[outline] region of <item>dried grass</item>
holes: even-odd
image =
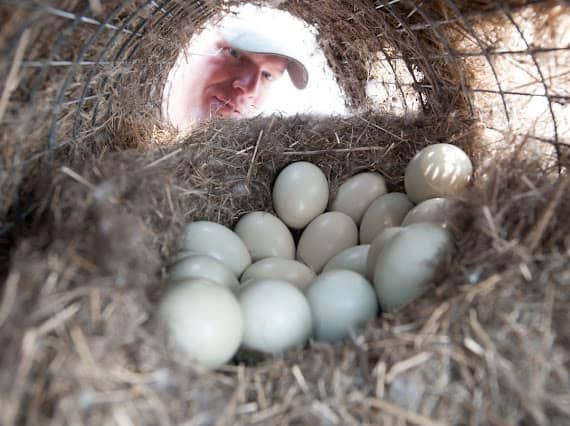
[[[216,372],[204,372],[166,345],[164,336],[152,318],[161,293],[164,265],[173,251],[184,223],[205,217],[230,226],[247,210],[271,210],[270,185],[280,169],[292,160],[310,160],[322,167],[335,189],[344,178],[360,170],[377,170],[386,177],[392,190],[401,189],[404,166],[416,150],[432,142],[451,141],[465,147],[478,164],[477,130],[454,122],[412,121],[368,114],[348,119],[268,118],[237,122],[216,121],[202,126],[179,145],[151,150],[69,152],[56,159],[61,165],[51,179],[40,176],[30,197],[39,203],[26,226],[17,231],[0,314],[2,353],[2,376],[3,423],[88,423],[169,424],[191,419],[198,424],[372,424],[405,421],[416,424],[454,423],[458,420],[487,423],[525,421],[541,424],[567,421],[568,374],[565,355],[570,339],[568,304],[570,230],[564,216],[569,213],[568,179],[542,169],[539,162],[514,157],[496,158],[489,170],[478,169],[477,183],[457,213],[457,252],[441,280],[426,295],[397,314],[381,316],[342,346],[314,343],[252,366],[230,365]]]
[[[140,15],[150,19],[146,27],[140,17],[127,21],[139,4],[132,2],[108,22],[130,30],[143,29],[142,45],[122,32],[108,49],[111,32],[96,38],[86,57],[110,60],[124,47],[120,60],[111,66],[68,68],[18,69],[19,84],[12,92],[1,122],[0,217],[4,229],[0,239],[0,274],[5,277],[0,304],[0,424],[248,424],[568,424],[570,420],[569,323],[570,200],[568,175],[556,171],[570,166],[570,153],[564,149],[556,165],[532,155],[532,140],[503,139],[505,149],[490,151],[481,140],[482,123],[473,122],[468,103],[474,101],[462,88],[478,83],[483,70],[475,63],[444,56],[466,36],[465,22],[413,31],[408,28],[455,16],[447,0],[418,5],[404,1],[376,11],[371,2],[284,2],[281,7],[319,27],[321,44],[353,110],[369,108],[364,86],[377,54],[404,56],[409,71],[420,72],[430,89],[415,86],[425,113],[413,118],[366,112],[350,118],[261,118],[239,122],[217,121],[203,124],[182,140],[155,122],[161,86],[178,50],[202,22],[220,10],[220,4],[172,0],[167,20],[145,8]],[[173,253],[184,224],[204,217],[231,226],[246,211],[271,209],[271,185],[278,171],[291,161],[308,160],[318,164],[328,176],[333,193],[343,179],[361,170],[377,170],[385,176],[391,190],[401,190],[404,167],[419,148],[436,142],[451,142],[466,150],[476,165],[475,183],[455,214],[456,253],[426,295],[396,314],[380,316],[339,346],[316,343],[252,364],[234,363],[214,372],[203,371],[167,344],[164,332],[154,319],[155,306],[163,292],[164,266]],[[5,77],[14,63],[19,31],[34,17],[27,60],[75,58],[96,27],[81,24],[71,31],[70,22],[0,4],[2,55],[0,69]],[[506,18],[499,11],[478,19],[474,26],[489,44],[502,43],[500,27]],[[58,107],[54,151],[45,151],[58,95],[68,102],[103,93],[103,98]],[[494,10],[493,1],[455,2],[464,15]],[[538,16],[565,17],[556,2],[544,2],[529,9]],[[79,13],[88,3],[69,0],[58,6]],[[118,2],[105,1],[99,20],[110,14]],[[545,38],[552,28],[541,18],[537,24]],[[2,77],[0,95],[12,84]],[[426,60],[431,55],[442,55],[442,60]],[[53,48],[61,34],[61,49]],[[91,72],[92,85],[84,89]]]

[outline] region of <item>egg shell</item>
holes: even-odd
[[[372,283],[374,276],[374,270],[376,265],[376,261],[380,252],[384,247],[388,241],[389,241],[403,229],[402,227],[390,227],[383,230],[372,242],[369,249],[366,261],[366,272],[365,277]]]
[[[360,244],[370,244],[379,233],[386,228],[399,226],[407,213],[414,205],[404,193],[394,192],[379,197],[372,203],[365,213],[360,226]]]
[[[327,263],[323,268],[323,272],[331,270],[339,270],[337,269],[351,270],[365,276],[366,274],[366,262],[370,245],[359,245],[344,250],[336,255],[331,259]]]
[[[179,281],[176,285],[171,286],[161,301],[158,310],[159,317],[166,325],[173,342],[192,359],[209,368],[217,368],[230,360],[239,347],[243,333],[243,319],[241,309],[237,299],[228,289],[204,279]]]
[[[272,192],[274,208],[278,216],[285,224],[294,229],[301,229],[305,226],[325,210],[328,202],[329,190],[328,182],[324,174],[320,168],[309,162],[296,162],[286,167],[281,171],[276,180]]]
[[[243,240],[254,262],[261,259],[269,257],[281,257],[287,259],[294,259],[295,255],[295,244],[291,233],[285,224],[275,216],[269,213],[259,211],[246,214],[239,220],[233,231]]]
[[[169,262],[169,266],[171,266],[171,267],[177,263],[187,258],[194,256],[201,255],[192,251],[181,249],[176,252],[171,258]]]
[[[307,289],[306,294],[313,317],[313,334],[316,339],[327,341],[337,341],[347,336],[349,330],[375,317],[378,312],[378,305],[373,287],[364,277],[354,271],[344,270],[333,270],[322,273]]]
[[[286,281],[294,285],[302,291],[315,279],[316,275],[309,267],[302,263],[295,260],[274,257],[272,258],[266,258],[254,263],[245,270],[241,278],[242,285],[246,285],[252,282],[268,279],[272,279]]]
[[[411,200],[416,203],[435,197],[447,197],[452,198],[458,196],[470,182],[473,169],[471,161],[465,152],[455,145],[441,143],[427,146],[416,154],[408,164],[405,173],[405,190]]]
[[[433,223],[417,223],[404,228],[385,245],[378,256],[374,272],[374,284],[380,305],[384,311],[394,311],[418,297],[424,292],[451,248],[452,242],[450,232]]]
[[[366,172],[355,175],[348,179],[340,186],[334,199],[331,204],[330,210],[343,212],[351,217],[358,226],[366,210],[375,199],[387,192],[385,181],[383,177],[377,173]]]
[[[346,214],[339,212],[327,212],[314,219],[306,228],[303,232],[299,240],[297,250],[297,259],[307,265],[318,274],[327,262],[337,254],[346,249],[356,245],[358,241],[358,230],[353,220]]]
[[[251,265],[251,257],[246,246],[237,234],[225,226],[209,221],[197,221],[187,225],[181,251],[188,251],[198,254],[210,256],[225,264],[238,278],[247,266]]]
[[[428,222],[438,224],[446,229],[449,225],[449,214],[457,203],[455,200],[439,197],[426,200],[417,205],[409,211],[402,222],[402,226],[407,226],[415,223]]]
[[[311,311],[308,302],[302,292],[290,283],[278,280],[260,280],[252,283],[242,288],[239,294],[239,299],[243,314],[244,322],[244,331],[242,343],[246,348],[272,354],[279,354],[289,348],[305,343],[310,335],[312,327]]]
[[[181,280],[187,280],[197,278],[202,278],[207,279],[215,283],[231,289],[235,289],[240,285],[234,273],[229,268],[219,261],[209,256],[201,255],[193,255],[184,258],[173,265],[169,270],[168,281],[173,282]]]

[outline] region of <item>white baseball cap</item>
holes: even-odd
[[[288,64],[286,69],[292,82],[297,89],[303,89],[307,86],[309,78],[308,72],[306,68],[298,57],[293,56],[294,48],[287,43],[284,39],[272,34],[268,31],[260,31],[242,23],[231,22],[220,26],[218,30],[226,42],[237,49],[247,53],[275,55],[287,59]]]

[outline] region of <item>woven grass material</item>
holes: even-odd
[[[17,193],[21,180],[36,167],[35,159],[50,157],[56,149],[99,142],[108,132],[129,133],[132,123],[143,130],[137,140],[143,144],[151,140],[153,124],[157,125],[163,85],[179,51],[205,23],[242,1],[216,2],[169,0],[162,2],[111,0],[102,3],[102,10],[94,14],[85,1],[67,0],[49,6],[76,17],[72,19],[63,19],[26,0],[22,8],[0,3],[0,15],[5,23],[0,30],[0,45],[4,46],[0,60],[0,93],[7,103],[0,112],[0,226],[10,225],[5,215],[17,202]],[[319,32],[318,40],[352,111],[363,111],[371,107],[365,86],[380,57],[388,70],[380,79],[386,83],[396,103],[419,102],[421,111],[439,120],[450,114],[460,119],[474,119],[488,104],[473,105],[469,88],[498,89],[487,63],[479,56],[454,58],[452,50],[480,50],[470,33],[475,29],[488,49],[501,45],[502,26],[507,24],[503,8],[490,1],[462,2],[442,0],[418,7],[412,2],[374,2],[359,0],[355,2],[285,1],[274,4],[313,25]],[[565,16],[566,7],[541,1],[536,5],[531,1],[526,19],[539,22],[545,33],[561,23],[556,17]],[[551,90],[566,83],[563,77],[546,75]],[[513,11],[527,3],[517,0],[506,3]],[[443,25],[429,25],[458,15],[457,10],[461,16]],[[541,66],[559,68],[562,64],[552,60]],[[100,25],[81,21],[80,17],[97,21]],[[525,62],[525,57],[513,56],[512,60]],[[41,64],[23,66],[23,61]],[[59,62],[68,63],[67,67],[53,64]],[[468,39],[467,46],[459,46]]]
[[[484,56],[453,58],[452,51],[479,51],[473,29],[490,52],[495,47],[525,51],[521,38],[502,40],[510,20],[535,23],[535,46],[562,49],[556,53],[500,56],[535,81],[514,91],[550,92],[549,105],[563,119],[568,49],[550,33],[564,34],[568,5],[562,2],[435,1],[431,2],[303,1],[270,2],[317,26],[321,45],[353,111],[367,110],[366,81],[378,57],[391,57],[385,83],[393,85],[390,103],[411,98],[421,106],[418,120],[366,112],[350,119],[281,118],[207,123],[182,141],[157,123],[162,86],[179,50],[203,22],[234,2],[176,0],[155,2],[106,0],[95,14],[87,7],[98,1],[67,0],[48,4],[77,15],[74,21],[47,12],[43,1],[0,3],[0,96],[3,101],[0,120],[0,271],[4,279],[0,296],[0,424],[17,424],[233,424],[566,424],[570,423],[568,268],[570,257],[568,145],[561,147],[560,157],[536,156],[536,140],[502,135],[498,149],[489,150],[481,144],[480,128],[507,127],[485,91],[476,100],[470,89],[497,91],[507,76],[494,77]],[[229,365],[215,372],[204,372],[167,344],[165,332],[154,320],[155,307],[164,291],[164,273],[185,224],[204,217],[231,227],[244,212],[271,209],[271,185],[279,170],[291,161],[308,160],[318,164],[330,178],[332,193],[345,178],[359,171],[377,170],[387,178],[391,190],[401,190],[405,165],[419,148],[435,142],[451,142],[464,148],[476,164],[475,184],[455,214],[456,253],[429,291],[419,300],[394,315],[384,315],[354,333],[346,343],[334,346],[314,343],[253,365]],[[22,61],[98,61],[100,65],[22,66]],[[508,95],[508,108],[523,121],[527,96]],[[96,25],[76,19],[84,15],[106,25]],[[535,57],[546,75],[536,76]],[[542,120],[547,128],[555,114]]]
[[[142,425],[177,424],[190,419],[196,424],[374,424],[406,421],[412,424],[526,422],[564,424],[568,419],[568,349],[570,342],[568,305],[570,226],[565,219],[570,209],[569,180],[542,169],[540,164],[516,153],[494,158],[488,170],[478,166],[476,183],[455,216],[456,252],[442,276],[423,297],[396,314],[382,316],[354,334],[347,343],[335,346],[316,342],[253,365],[229,365],[216,372],[204,372],[167,344],[164,331],[154,320],[156,305],[163,291],[164,266],[175,250],[183,225],[194,219],[210,219],[231,226],[246,211],[271,209],[270,192],[273,179],[282,167],[295,160],[309,160],[320,166],[331,181],[332,193],[345,178],[362,170],[377,170],[387,178],[391,190],[401,190],[404,166],[418,149],[433,142],[453,142],[467,150],[477,166],[485,153],[477,144],[477,129],[456,122],[412,121],[366,114],[348,119],[266,118],[240,122],[221,121],[205,124],[177,146],[143,151],[70,151],[60,155],[54,176],[28,183],[39,206],[27,225],[19,230],[0,311],[2,423],[9,424],[99,424],[129,422]]]

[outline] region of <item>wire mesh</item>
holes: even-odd
[[[417,104],[424,114],[446,114],[458,112],[471,119],[479,119],[486,128],[529,135],[535,140],[552,144],[559,158],[570,143],[564,135],[568,132],[567,107],[570,95],[565,87],[567,73],[564,69],[557,75],[544,70],[544,63],[560,58],[562,64],[569,59],[570,46],[565,38],[550,44],[534,42],[520,23],[526,11],[562,9],[564,15],[568,7],[567,2],[544,0],[470,3],[457,0],[443,0],[436,2],[415,2],[407,0],[378,0],[360,3],[361,12],[347,14],[346,23],[374,35],[375,39],[355,33],[351,40],[346,32],[326,41],[327,52],[350,104],[358,109],[363,104],[364,76],[386,63],[387,67],[375,77],[375,83],[383,87],[387,94],[384,101],[389,104],[395,97],[405,113],[413,110]],[[58,1],[0,0],[0,16],[5,16],[7,25],[3,27],[0,66],[8,77],[17,75],[17,84],[3,80],[4,111],[0,110],[0,124],[4,129],[22,126],[22,122],[34,122],[34,129],[20,130],[17,134],[34,133],[19,149],[22,163],[29,164],[61,148],[80,142],[97,133],[114,114],[121,114],[125,104],[124,86],[136,84],[139,92],[136,102],[157,114],[161,100],[160,84],[179,47],[170,40],[179,28],[190,23],[194,28],[219,12],[223,6],[204,1],[158,0],[121,1],[107,2],[104,15],[94,14],[90,3],[76,0]],[[504,61],[531,62],[537,82],[524,88],[514,87],[504,72]],[[526,98],[544,100],[549,119],[538,115],[540,131],[522,126],[521,112]],[[326,20],[327,16],[311,16],[324,38],[344,23]],[[516,36],[498,43],[490,39],[483,29],[494,27],[494,31],[513,31]],[[161,69],[162,76],[149,75],[147,69]],[[299,6],[316,15],[307,2]],[[293,10],[294,6],[285,2],[283,8]],[[357,81],[349,81],[351,73],[357,75]],[[499,110],[505,121],[497,118]],[[348,4],[338,3],[349,11]],[[496,97],[500,105],[490,101]],[[362,64],[354,64],[362,57]]]
[[[560,424],[569,416],[565,369],[567,355],[557,351],[567,346],[563,339],[558,346],[544,345],[547,340],[553,340],[550,321],[568,318],[560,290],[568,259],[561,256],[549,273],[537,279],[545,270],[545,252],[526,263],[526,253],[515,258],[511,275],[492,274],[497,280],[490,291],[483,267],[465,272],[465,282],[480,284],[453,289],[474,296],[458,307],[453,305],[457,299],[442,300],[448,294],[439,292],[418,318],[417,311],[397,324],[398,333],[386,334],[393,322],[381,323],[365,351],[335,347],[326,352],[304,352],[294,365],[292,378],[303,385],[289,388],[281,379],[288,364],[281,359],[259,376],[250,375],[249,367],[222,371],[207,388],[201,388],[193,372],[171,368],[172,360],[161,357],[165,347],[156,356],[145,340],[120,340],[112,344],[122,346],[119,355],[109,357],[112,367],[106,376],[100,374],[108,363],[100,363],[98,354],[109,347],[100,344],[107,334],[118,323],[118,334],[132,334],[121,312],[133,306],[137,327],[147,321],[146,310],[138,310],[156,291],[136,281],[137,290],[146,295],[131,299],[132,287],[120,287],[118,279],[107,285],[105,276],[92,272],[100,266],[81,250],[80,237],[101,251],[93,232],[78,236],[74,225],[72,235],[54,251],[39,247],[46,260],[20,254],[37,251],[15,251],[37,278],[29,279],[23,274],[21,284],[6,284],[0,309],[0,322],[4,332],[13,323],[5,322],[12,308],[22,310],[22,336],[7,340],[10,350],[3,354],[6,365],[19,365],[0,419],[14,419],[13,424],[44,424],[40,419],[63,413],[69,424],[109,424],[96,414],[106,409],[118,424],[177,423],[177,408],[192,414],[209,409],[205,415],[194,420],[209,423],[218,406],[208,406],[210,399],[220,400],[221,421],[230,421],[225,417],[226,406],[244,413],[257,410],[257,423],[278,422],[275,417],[293,398],[299,402],[299,411],[320,411],[321,417],[295,418],[292,423],[358,423],[365,407],[361,404],[350,407],[349,422],[337,415],[337,407],[351,401],[387,403],[395,400],[387,393],[409,385],[385,378],[405,370],[412,373],[408,382],[415,386],[419,365],[431,357],[436,368],[427,371],[441,386],[427,388],[425,405],[437,409],[443,419],[471,418],[474,424],[490,420],[507,423],[525,422],[547,424],[551,406],[559,404]],[[369,107],[386,109],[395,127],[390,133],[405,148],[407,139],[444,140],[476,122],[490,140],[496,134],[504,143],[506,131],[520,139],[536,141],[537,153],[552,155],[556,160],[567,154],[570,146],[570,25],[568,2],[547,0],[496,2],[458,0],[300,0],[275,3],[319,28],[320,41],[350,104],[358,112]],[[40,195],[31,201],[21,198],[19,187],[25,177],[37,182],[30,169],[63,164],[57,155],[104,139],[112,140],[121,121],[131,119],[141,126],[158,118],[164,81],[182,46],[198,28],[232,2],[211,0],[105,0],[100,14],[92,6],[97,0],[0,0],[0,248],[9,238],[10,226],[32,214],[40,225],[44,215],[34,212],[39,203],[57,204],[65,222],[68,210],[85,203],[72,190],[63,204],[62,198]],[[532,188],[511,194],[509,187],[490,205],[497,217],[476,216],[492,223],[518,211],[525,198],[536,198],[527,215],[513,215],[514,239],[504,242],[520,250],[520,228],[533,226],[534,215],[553,193],[543,182],[535,187],[531,180],[523,183]],[[482,305],[514,274],[521,277],[514,294],[506,292],[497,307],[513,305],[512,311],[491,308],[506,325],[492,329],[491,338],[483,333],[484,348],[469,337],[469,333],[453,335],[443,328],[432,328],[441,315],[446,317],[446,328],[481,328],[476,316],[487,311]],[[149,193],[147,183],[156,182],[155,191],[163,198],[156,214],[173,209],[170,188],[176,189],[177,181],[163,190],[161,177],[154,168],[142,182],[132,182]],[[215,158],[215,151],[199,163],[214,163],[214,157],[226,176],[235,164],[225,160],[231,157],[247,166],[249,162],[234,154],[248,149],[228,150],[225,144],[234,134],[217,142],[220,151],[226,150],[227,158]],[[368,146],[388,131],[366,121],[366,114],[346,121],[363,122],[365,129],[354,134],[357,145],[365,133]],[[416,124],[391,115],[407,116],[417,113],[445,130],[422,127],[414,137],[407,137],[405,126]],[[322,357],[344,366],[333,371],[332,380],[319,382],[324,367],[332,364],[314,364],[314,372],[300,363]],[[116,156],[101,176],[113,175],[117,164],[136,170],[142,162],[137,156]],[[147,411],[141,409],[139,418],[128,414],[135,404],[150,405],[163,399],[175,402],[171,405],[161,405],[163,412],[145,417]],[[148,169],[181,151],[176,148],[164,157],[161,149],[144,152]],[[396,414],[420,412],[419,403],[414,408],[398,404],[377,406],[377,413],[391,408]],[[507,348],[512,341],[529,354],[514,364]],[[532,294],[544,283],[545,292],[514,303],[511,298],[522,288]],[[147,233],[156,206],[141,211],[141,228]],[[202,187],[196,188],[190,179],[180,188],[191,205],[190,191],[202,196]],[[542,357],[538,376],[527,376],[523,367]],[[445,400],[457,401],[469,414],[449,413]],[[541,381],[540,390],[555,384],[547,393],[529,392],[527,397],[525,385]],[[30,244],[44,245],[43,235],[58,234],[49,228],[33,236]],[[192,153],[175,168],[191,170],[196,161]],[[366,90],[370,82],[384,90],[374,101]],[[400,417],[400,422],[431,424],[426,417]],[[75,175],[92,198],[90,176]],[[469,312],[469,323],[453,322],[457,311]],[[67,418],[67,405],[85,412],[90,422],[73,413]],[[497,403],[497,393],[506,388],[499,381],[512,382],[505,398]],[[273,140],[289,138],[288,120]],[[515,402],[523,414],[501,417]],[[318,121],[316,150],[322,139],[322,124],[335,120]],[[28,295],[37,289],[45,305],[36,304]],[[79,377],[56,377],[62,366]],[[470,266],[496,255],[496,251],[487,251]],[[426,352],[425,339],[434,337],[434,351]],[[537,340],[522,341],[522,332],[532,331]],[[181,370],[183,379],[174,388],[170,380]],[[107,289],[120,293],[120,304],[107,295]],[[70,217],[84,225],[92,216]],[[349,369],[358,370],[354,381],[347,381]],[[71,352],[64,352],[57,347],[65,340]],[[498,379],[492,366],[506,369]],[[33,269],[32,264],[45,262],[50,267]],[[138,218],[126,215],[126,222],[116,221],[121,226]],[[459,130],[446,130],[456,118]],[[55,188],[74,188],[67,180]],[[489,353],[497,355],[498,363],[489,363]],[[504,179],[507,188],[519,174]],[[491,236],[476,243],[491,246]],[[434,359],[446,352],[445,365]],[[188,218],[187,211],[176,204],[182,212],[180,221]],[[312,123],[304,134],[313,132],[313,120],[296,122]],[[116,321],[102,322],[102,317],[117,316]],[[498,350],[488,351],[498,341],[504,344]],[[455,388],[459,380],[470,382],[468,386]],[[144,357],[155,358],[147,370]],[[267,392],[269,388],[282,389],[283,394]],[[37,382],[23,385],[37,373]],[[546,366],[549,354],[557,363]],[[77,357],[80,363],[68,363],[67,358]],[[120,263],[130,268],[130,263],[117,256]],[[550,247],[563,247],[557,238]],[[31,351],[30,347],[41,347],[43,353]],[[554,221],[550,226],[562,226],[563,221]],[[240,405],[232,404],[239,392]],[[124,234],[109,235],[119,241]],[[483,235],[488,228],[474,228]],[[528,322],[533,329],[519,328]],[[536,353],[536,346],[549,346]],[[1,382],[10,383],[10,373]],[[117,203],[124,208],[129,199]],[[367,156],[369,146],[359,153]],[[57,249],[67,253],[59,258]]]
[[[19,87],[21,93],[12,93],[11,104],[13,112],[12,117],[2,117],[2,125],[18,125],[17,110],[27,109],[29,113],[41,113],[40,121],[49,123],[44,147],[32,147],[23,159],[24,163],[30,163],[43,156],[52,154],[54,150],[79,141],[97,122],[108,118],[108,114],[98,115],[99,105],[108,104],[113,91],[108,87],[120,85],[119,80],[125,75],[150,66],[158,66],[166,68],[171,61],[169,57],[149,63],[150,57],[136,56],[148,41],[148,36],[166,22],[171,26],[173,20],[181,21],[189,16],[194,23],[203,22],[216,11],[201,1],[187,2],[168,0],[159,2],[152,0],[137,2],[126,0],[116,2],[115,7],[104,16],[95,18],[89,4],[80,6],[83,2],[59,2],[55,4],[44,2],[1,0],[0,6],[10,10],[10,14],[25,12],[25,17],[2,49],[3,65],[13,63],[18,46],[24,46],[27,55],[16,64],[20,72]],[[91,112],[91,119],[85,120],[86,112]],[[53,84],[59,77],[61,84]],[[51,116],[46,120],[45,114],[49,112]],[[51,85],[47,94],[46,85]],[[29,47],[40,45],[39,49]],[[22,42],[31,37],[32,41]],[[69,108],[75,109],[71,114]]]
[[[536,10],[536,14],[553,11],[558,8],[566,18],[561,21],[560,33],[565,34],[570,26],[568,19],[568,5],[564,2],[542,1],[488,3],[485,10],[465,10],[465,4],[452,0],[434,3],[447,10],[443,19],[434,12],[433,3],[398,1],[375,1],[375,8],[395,19],[394,27],[408,39],[412,39],[415,45],[425,32],[432,32],[444,48],[435,53],[426,49],[417,49],[412,56],[396,48],[394,54],[388,54],[384,49],[377,62],[388,62],[393,71],[395,61],[410,63],[425,75],[421,82],[410,72],[411,81],[402,81],[402,76],[390,76],[384,73],[376,83],[386,87],[394,86],[401,95],[403,88],[411,88],[421,94],[438,94],[442,74],[434,76],[432,64],[444,60],[450,68],[459,72],[459,82],[452,84],[457,92],[468,94],[470,115],[481,120],[485,127],[503,132],[509,130],[552,145],[559,160],[562,154],[561,149],[568,147],[569,141],[561,137],[559,121],[565,121],[563,134],[567,132],[568,96],[564,79],[567,74],[569,46],[567,39],[551,40],[555,45],[542,45],[529,39],[529,29],[524,30],[517,21],[525,20],[524,13]],[[530,119],[525,123],[519,117],[516,123],[512,123],[512,115],[519,116],[525,110],[523,98],[545,99],[548,119],[541,118],[538,112],[534,118],[541,121],[539,130]],[[537,82],[528,92],[509,85],[510,74],[516,74],[518,64],[532,63]],[[484,112],[491,109],[489,98],[473,98],[476,94],[498,96],[505,124],[499,126],[495,117],[494,123],[484,120],[489,118]],[[515,30],[513,36],[498,43],[483,33],[486,20],[492,20],[494,27],[487,25],[488,30],[509,32],[511,28]],[[548,74],[543,70],[541,63],[558,62],[558,75]],[[463,33],[459,43],[453,36],[459,25]],[[505,71],[505,61],[515,63]],[[463,73],[475,70],[478,75],[472,76]],[[475,63],[480,59],[484,59],[484,66]],[[556,104],[563,107],[556,114]],[[422,21],[414,19],[414,15],[420,16]],[[486,75],[485,80],[479,75]]]

